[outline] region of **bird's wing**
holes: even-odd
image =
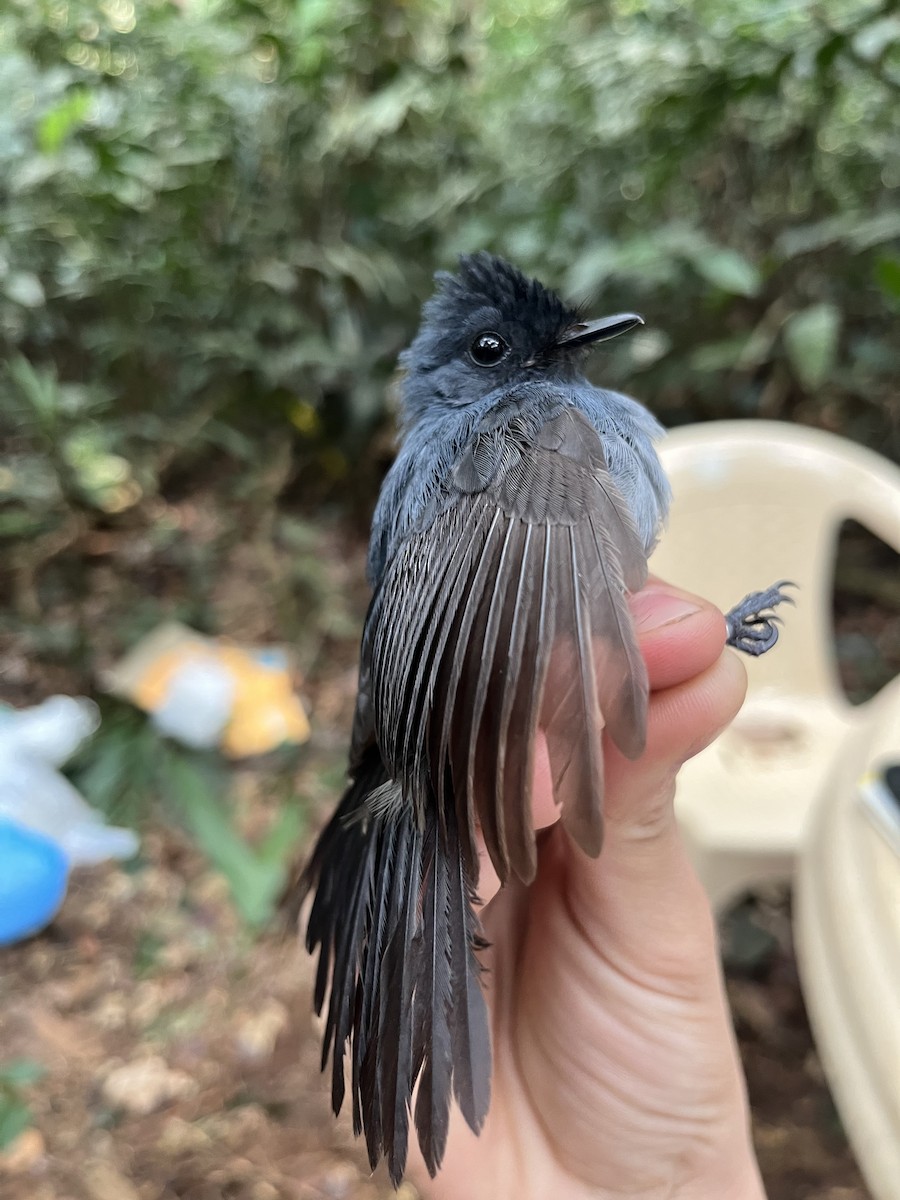
[[[599,435],[580,412],[567,407],[534,434],[521,422],[476,436],[452,471],[453,500],[424,531],[407,536],[388,565],[369,611],[362,645],[366,700],[384,761],[410,801],[422,806],[427,788],[442,813],[453,803],[467,862],[475,867],[475,828],[479,825],[501,881],[512,874],[527,882],[536,874],[536,856],[531,803],[536,730],[545,731],[554,792],[565,828],[588,854],[598,855],[602,841],[603,728],[625,755],[638,756],[646,739],[647,681],[627,605],[627,593],[643,586],[647,559],[626,504],[608,472]]]

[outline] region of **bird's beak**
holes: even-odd
[[[557,345],[566,349],[585,346],[592,343],[608,340],[644,324],[643,318],[635,313],[621,313],[615,315],[573,325],[558,339]]]

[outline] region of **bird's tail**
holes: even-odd
[[[331,1058],[333,1109],[338,1113],[345,1097],[344,1055],[349,1051],[354,1131],[364,1132],[371,1166],[386,1155],[392,1181],[397,1185],[405,1167],[414,1083],[419,1082],[413,1115],[423,1157],[432,1176],[438,1169],[445,1149],[452,1096],[475,1133],[481,1129],[490,1100],[490,1036],[476,953],[482,943],[453,813],[442,823],[432,805],[421,829],[411,806],[402,802],[374,747],[352,780],[335,815],[324,830],[288,904],[297,912],[308,892],[315,893],[306,933],[307,949],[320,951],[315,988],[315,1010],[320,1013],[329,994],[322,1055],[323,1071]]]

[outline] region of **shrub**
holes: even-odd
[[[601,7],[576,0],[494,0],[481,6],[423,0],[371,5],[360,0],[11,0],[0,19],[0,225],[0,349],[12,365],[0,387],[0,419],[10,440],[0,479],[0,533],[17,539],[54,528],[71,510],[117,512],[154,493],[167,471],[199,471],[210,454],[257,462],[274,440],[294,439],[310,486],[342,478],[384,414],[389,375],[436,268],[462,250],[489,246],[582,299],[643,310],[649,327],[598,364],[604,378],[647,399],[666,420],[757,414],[822,423],[884,448],[897,445],[897,399],[888,337],[900,307],[899,19],[892,6],[813,0],[774,7],[766,0],[617,0]]]

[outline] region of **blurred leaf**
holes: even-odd
[[[17,398],[23,402],[25,420],[34,422],[44,435],[50,434],[56,425],[60,407],[60,391],[54,369],[37,369],[22,355],[13,355],[6,364],[6,371],[18,394]]]
[[[866,60],[874,60],[889,48],[894,47],[900,42],[900,18],[896,15],[887,15],[866,25],[855,35],[853,42],[856,53]]]
[[[114,707],[107,704],[103,709],[101,725],[96,735],[67,768],[67,773],[88,803],[106,816],[109,821],[137,827],[149,816],[153,795],[153,764],[159,753],[159,738],[147,721],[144,715],[124,704],[116,703]]]
[[[173,749],[168,753],[164,776],[167,795],[202,850],[228,881],[235,904],[244,920],[251,925],[261,925],[270,918],[284,881],[287,855],[296,842],[302,822],[302,815],[298,806],[285,806],[276,825],[261,849],[250,847],[235,831],[229,821],[226,805],[226,784],[221,772],[193,761],[182,752]]]
[[[823,303],[808,308],[792,315],[785,324],[784,331],[785,344],[789,360],[801,383],[808,389],[812,390],[822,385],[833,371],[836,359],[841,320],[840,313],[834,305]]]
[[[782,257],[787,258],[816,251],[843,242],[855,249],[864,250],[900,237],[900,212],[888,211],[874,215],[851,212],[844,212],[817,222],[785,231],[776,241],[776,250]]]
[[[884,256],[877,261],[875,274],[878,284],[885,295],[895,301],[900,300],[900,257]]]
[[[0,1085],[6,1084],[15,1087],[27,1086],[36,1083],[46,1075],[46,1068],[41,1064],[33,1060],[25,1059],[20,1059],[0,1064]]]
[[[0,1150],[9,1145],[31,1124],[31,1112],[28,1106],[13,1095],[6,1095],[0,1090]]]
[[[268,260],[251,269],[251,278],[268,285],[276,291],[289,294],[296,286],[296,275],[287,264],[274,260]]]
[[[59,104],[44,114],[37,127],[37,140],[41,151],[46,154],[55,154],[72,130],[82,122],[92,104],[90,94],[85,90],[75,90],[67,95]]]
[[[738,364],[744,353],[748,340],[746,336],[740,335],[732,338],[698,347],[691,354],[689,361],[691,369],[704,373],[716,372],[729,369]]]
[[[46,529],[47,525],[46,519],[43,515],[30,513],[24,509],[8,508],[0,508],[0,538],[17,539],[29,539],[38,535]]]
[[[25,308],[36,308],[42,305],[46,299],[43,287],[37,275],[33,272],[25,270],[19,270],[7,275],[2,284],[3,291],[11,300]]]
[[[283,806],[273,827],[264,840],[259,851],[261,860],[276,866],[280,889],[284,879],[284,867],[297,845],[305,823],[303,811],[295,798],[290,797]]]
[[[23,1089],[39,1081],[46,1073],[45,1068],[35,1061],[22,1059],[0,1064],[0,1150],[11,1144],[31,1123],[32,1117],[30,1109],[23,1099]]]
[[[692,257],[692,265],[697,272],[716,287],[729,294],[745,296],[753,296],[760,290],[762,282],[760,274],[756,267],[736,251],[725,248],[704,252]]]
[[[419,92],[415,79],[400,75],[395,82],[357,102],[347,102],[335,111],[325,129],[323,137],[324,149],[334,151],[340,148],[352,148],[358,152],[368,152],[379,139],[396,133]]]

